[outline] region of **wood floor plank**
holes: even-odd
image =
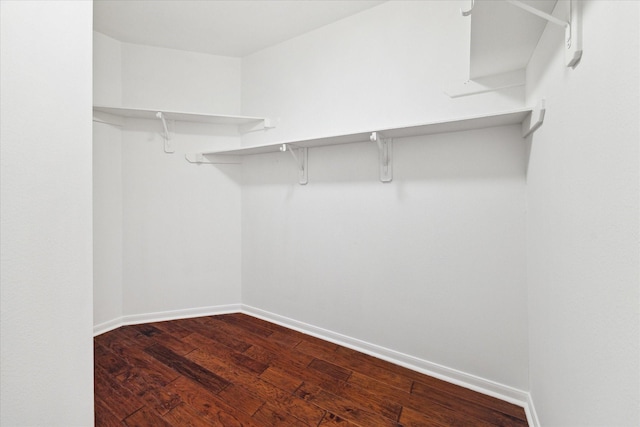
[[[122,327],[117,330],[122,336],[129,340],[129,344],[141,349],[153,344],[154,342],[151,338],[139,332],[136,325],[128,325]]]
[[[264,380],[285,391],[291,392],[292,393],[302,384],[303,380],[286,374],[286,373],[278,369],[273,367],[268,367],[265,371],[261,373],[259,377]]]
[[[282,368],[271,366],[265,373],[269,371],[286,381],[287,376],[290,382],[304,382],[308,385],[317,386],[335,395],[349,399],[364,408],[380,414],[390,419],[397,420],[402,407],[398,404],[391,402],[376,395],[363,388],[335,378],[318,371],[310,369],[301,369],[296,367]]]
[[[155,344],[145,349],[144,351],[174,370],[181,375],[198,383],[215,393],[220,391],[230,384],[229,382],[188,359],[177,354],[159,344]]]
[[[380,398],[397,404],[403,407],[403,411],[407,408],[411,408],[419,412],[424,409],[426,404],[429,409],[432,403],[424,399],[406,392],[404,391],[399,391],[397,388],[356,372],[349,378],[349,383],[365,389],[376,395]]]
[[[100,397],[113,414],[121,420],[143,407],[144,403],[140,400],[130,391],[121,385],[119,382],[100,367],[94,368],[94,381],[95,395]]]
[[[239,409],[243,412],[249,415],[253,415],[258,409],[264,405],[265,401],[257,397],[245,388],[235,384],[231,384],[217,395],[227,403],[232,406]]]
[[[361,407],[372,412],[379,414],[394,421],[398,421],[402,409],[401,405],[383,398],[368,390],[347,382],[339,381],[324,381],[317,383],[317,386],[335,395],[348,399]]]
[[[112,375],[119,375],[126,371],[129,366],[126,361],[114,353],[98,343],[94,341],[94,363],[99,366]]]
[[[336,353],[347,358],[359,361],[365,364],[368,364],[405,376],[410,379],[416,381],[421,381],[427,384],[430,379],[441,381],[421,373],[381,359],[372,356],[340,345],[336,350]]]
[[[343,419],[336,415],[331,413],[327,413],[318,426],[319,427],[353,427],[358,425],[352,423],[347,420]]]
[[[329,362],[325,361],[321,359],[314,359],[309,365],[309,369],[313,369],[328,375],[336,379],[345,381],[349,378],[352,373],[352,371],[333,364]]]
[[[414,381],[406,376],[365,362],[352,357],[347,357],[336,351],[324,350],[316,345],[309,344],[304,340],[295,348],[307,354],[314,355],[318,358],[326,360],[331,360],[331,363],[352,371],[356,371],[388,384],[392,385],[397,388],[404,391],[411,391],[412,386]]]
[[[418,391],[413,390],[412,394],[419,394],[424,401],[431,402],[450,409],[454,411],[458,414],[463,414],[491,425],[500,426],[514,426],[527,425],[522,420],[470,401],[458,396],[453,396],[447,392],[425,386],[421,386]]]
[[[190,381],[185,378],[180,378],[168,385],[167,389],[180,395],[183,401],[189,405],[200,416],[211,421],[216,425],[235,426],[257,426],[251,418],[250,414],[245,413],[240,409],[229,405],[217,395],[212,393],[201,386]]]
[[[219,320],[239,327],[255,335],[258,335],[262,337],[269,337],[275,331],[279,329],[276,326],[270,323],[238,313],[234,313],[230,314],[224,314],[220,316],[210,316],[215,320]]]
[[[517,406],[326,341],[241,313],[126,326],[98,335],[94,340],[95,397],[95,426],[148,426],[171,427],[194,426],[264,427],[269,426],[380,427],[389,426],[471,426],[475,427],[506,426],[522,427],[527,425],[524,410]]]
[[[179,339],[181,339],[187,336],[193,332],[183,327],[179,322],[173,321],[161,321],[157,322],[152,322],[148,324],[159,329],[174,336]]]
[[[431,385],[427,385],[421,382],[416,381],[413,386],[412,390],[412,394],[427,398],[433,395],[433,390],[436,390],[447,393],[449,396],[453,396],[489,409],[500,412],[518,420],[526,422],[526,415],[523,408],[490,396],[484,395],[465,388],[439,380],[439,382],[430,381]]]
[[[178,425],[175,426],[167,421],[153,410],[146,407],[143,407],[125,419],[125,424],[129,427],[178,427]]]
[[[113,413],[109,407],[104,402],[100,396],[96,396],[94,406],[94,422],[96,426],[111,427],[122,427],[126,424]]]
[[[314,404],[325,411],[338,415],[340,417],[362,426],[382,426],[398,427],[400,424],[381,415],[366,410],[348,399],[334,395],[318,387],[308,385],[304,383],[295,393],[298,397]]]
[[[259,334],[247,333],[247,329],[241,327],[234,322],[226,322],[217,318],[215,317],[210,317],[210,324],[227,333],[234,336],[243,336],[246,341],[252,345],[249,350],[257,344],[273,353],[278,354],[282,352],[286,352],[288,358],[293,357],[295,361],[295,354],[301,358],[305,359],[304,365],[306,366],[313,358],[291,349],[302,340],[296,336],[288,336],[279,330],[274,331],[272,335],[265,337]],[[294,353],[287,353],[290,351]]]
[[[267,342],[263,342],[256,340],[252,346],[243,353],[259,361],[268,365],[281,366],[295,366],[299,368],[305,368],[313,361],[314,357],[299,352],[294,349],[289,349],[281,347],[277,344]]]
[[[208,355],[200,350],[196,350],[187,356],[233,383],[239,385],[252,392],[258,397],[269,403],[276,408],[281,408],[278,412],[285,413],[287,412],[294,417],[311,425],[316,425],[324,415],[324,411],[314,406],[292,394],[282,390],[275,386],[247,372],[232,365],[227,362],[208,357]]]
[[[406,427],[451,427],[455,425],[460,425],[458,421],[443,419],[443,418],[438,411],[435,415],[431,414],[427,414],[415,411],[410,408],[404,408],[400,418],[401,423]],[[475,424],[466,424],[466,426],[472,426]],[[456,424],[451,424],[452,421]]]
[[[253,417],[260,425],[279,427],[307,427],[310,425],[303,422],[285,412],[286,413],[280,413],[270,405],[266,404],[257,411]]]
[[[189,319],[185,323],[185,327],[193,332],[197,333],[201,336],[206,338],[212,341],[223,345],[239,352],[243,352],[251,346],[248,342],[243,340],[232,334],[228,333],[215,325],[198,319]],[[189,336],[184,338],[186,340],[193,337]]]
[[[153,378],[154,382],[163,383],[168,383],[174,380],[180,375],[145,352],[144,347],[140,346],[140,343],[132,340],[122,334],[119,339],[107,341],[108,349],[112,351],[126,362],[128,366],[128,370],[118,376],[121,380],[130,376],[131,374],[130,370],[134,368],[140,372],[144,372],[149,378]],[[147,344],[153,344],[153,341],[149,340]]]
[[[206,418],[201,416],[195,409],[191,408],[184,402],[174,408],[163,417],[167,421],[176,426],[201,427],[211,427],[211,421]]]
[[[155,410],[158,414],[163,416],[177,406],[182,403],[181,397],[177,394],[169,392],[165,387],[151,385],[148,383],[147,387],[143,389],[141,384],[136,384],[139,399],[142,400],[147,408]],[[133,384],[130,381],[124,384],[125,386]],[[144,377],[136,377],[140,379]]]
[[[163,331],[151,325],[135,325],[134,327],[136,331],[145,336],[151,338],[152,341],[161,345],[180,355],[184,355],[194,350],[195,348],[183,339],[179,339],[170,334]]]
[[[301,338],[298,337],[289,333],[283,333],[282,331],[276,330],[268,338],[267,336],[268,340],[279,344],[287,348],[293,348],[301,342]]]
[[[245,354],[235,351],[234,350],[202,336],[198,333],[195,333],[185,338],[185,339],[195,347],[217,358],[226,360],[242,368],[254,373],[260,374],[269,366],[257,360],[256,360]]]

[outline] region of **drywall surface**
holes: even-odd
[[[546,96],[547,110],[544,124],[533,136],[527,178],[528,215],[527,220],[531,395],[542,426],[640,426],[639,267],[639,144],[639,63],[638,2],[618,1],[583,1],[583,58],[575,70],[564,68],[563,31],[548,25],[528,68],[528,98],[532,101]]]
[[[94,105],[111,106],[122,106],[122,45],[119,41],[109,37],[101,33],[93,31],[93,101]]]
[[[128,120],[122,131],[123,233],[123,311],[125,316],[240,303],[241,191],[240,187],[241,169],[238,165],[199,165],[188,163],[183,156],[187,152],[197,152],[217,146],[223,148],[238,144],[238,136],[221,127],[176,122],[171,128],[171,142],[176,151],[171,154],[164,153],[160,122],[148,120]]]
[[[527,387],[527,345],[525,267],[524,145],[517,126],[405,139],[394,144],[394,181],[384,185],[378,179],[378,151],[371,142],[309,150],[309,185],[298,186],[294,161],[287,153],[247,157],[243,163],[242,303],[526,391]],[[276,129],[243,137],[245,145],[260,140],[283,140],[423,122],[523,105],[517,91],[450,100],[442,90],[453,78],[468,79],[468,22],[459,15],[459,2],[390,2],[243,59],[243,113],[282,117]]]
[[[0,5],[1,153],[1,245],[1,359],[0,424],[4,426],[93,426],[92,268],[91,109],[91,50],[92,3],[59,1],[41,2],[1,1]]]
[[[122,101],[124,106],[130,107],[200,112],[219,114],[240,114],[241,59],[227,57],[126,43],[122,43]]]
[[[123,214],[122,151],[122,133],[119,127],[94,121],[93,126],[93,244],[94,272],[94,326],[122,317],[123,249],[123,238],[122,234]]]
[[[102,211],[96,214],[96,274],[95,325],[116,324],[121,317],[156,314],[240,303],[240,190],[241,167],[237,165],[219,167],[189,164],[184,157],[184,153],[238,146],[241,138],[234,127],[168,121],[170,143],[175,153],[165,153],[161,122],[156,120],[124,119],[120,127],[94,123],[94,143],[97,147],[94,173],[95,203]],[[94,58],[97,69],[94,89],[96,104],[176,111],[238,114],[240,102],[240,59],[122,43],[95,32],[97,42]]]
[[[453,83],[463,83],[469,79],[470,20],[460,15],[460,7],[468,7],[468,2],[431,2],[393,1],[381,5],[244,58],[242,65],[242,108],[244,114],[270,117],[278,126],[264,135],[258,133],[245,135],[243,144],[292,140],[388,128],[476,114],[486,114],[488,108],[497,111],[523,105],[524,95],[523,87],[469,97],[451,99],[443,91]]]
[[[244,164],[243,211],[243,303],[493,381],[521,389],[527,388],[526,304],[524,242],[524,150],[517,126],[398,140],[394,146],[394,183],[383,184],[378,181],[377,150],[369,143],[313,149],[309,154],[309,185],[298,186],[292,158],[277,154],[248,157]]]

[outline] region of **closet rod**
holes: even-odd
[[[544,19],[550,22],[565,28],[572,24],[568,21],[564,21],[553,16],[529,5],[524,3],[519,0],[507,0],[507,2],[526,11]]]

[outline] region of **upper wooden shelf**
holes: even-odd
[[[377,133],[385,138],[390,139],[442,133],[471,130],[522,123],[533,110],[529,108],[523,108],[486,115],[468,117],[451,120],[445,120],[409,126],[381,129],[355,133],[310,139],[274,143],[251,146],[236,149],[216,151],[210,151],[199,153],[198,159],[206,161],[200,156],[213,155],[219,155],[238,156],[259,154],[282,151],[283,144],[298,148],[306,148],[362,142],[370,141],[371,133]]]
[[[251,125],[265,123],[265,118],[241,116],[212,114],[185,112],[181,112],[158,109],[150,109],[128,108],[101,106],[93,106],[94,112],[99,112],[122,117],[149,119],[157,119],[157,112],[163,113],[164,117],[169,120],[203,123],[240,126],[245,125]]]

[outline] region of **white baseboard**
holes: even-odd
[[[534,427],[540,427],[539,422],[530,393],[448,367],[367,342],[250,306],[243,304],[230,304],[228,305],[214,306],[125,316],[94,326],[94,336],[110,331],[121,326],[178,319],[241,312],[324,340],[329,341],[407,368],[520,406],[524,408],[529,426]]]
[[[354,338],[308,324],[247,305],[243,304],[242,309],[243,313],[328,341],[335,343],[409,369],[461,386],[514,404],[523,407],[527,416],[527,421],[531,427],[539,427],[531,399],[530,394],[527,392],[451,368]]]
[[[94,325],[93,329],[94,337],[109,331],[117,328],[123,325],[123,321],[122,316],[97,325]]]
[[[96,336],[122,326],[154,322],[180,319],[207,316],[232,313],[241,312],[242,304],[229,304],[226,305],[203,307],[178,310],[131,315],[124,316],[94,326],[94,336]]]
[[[535,409],[533,399],[530,393],[527,393],[527,405],[525,406],[525,410],[529,427],[540,427],[541,425]]]

